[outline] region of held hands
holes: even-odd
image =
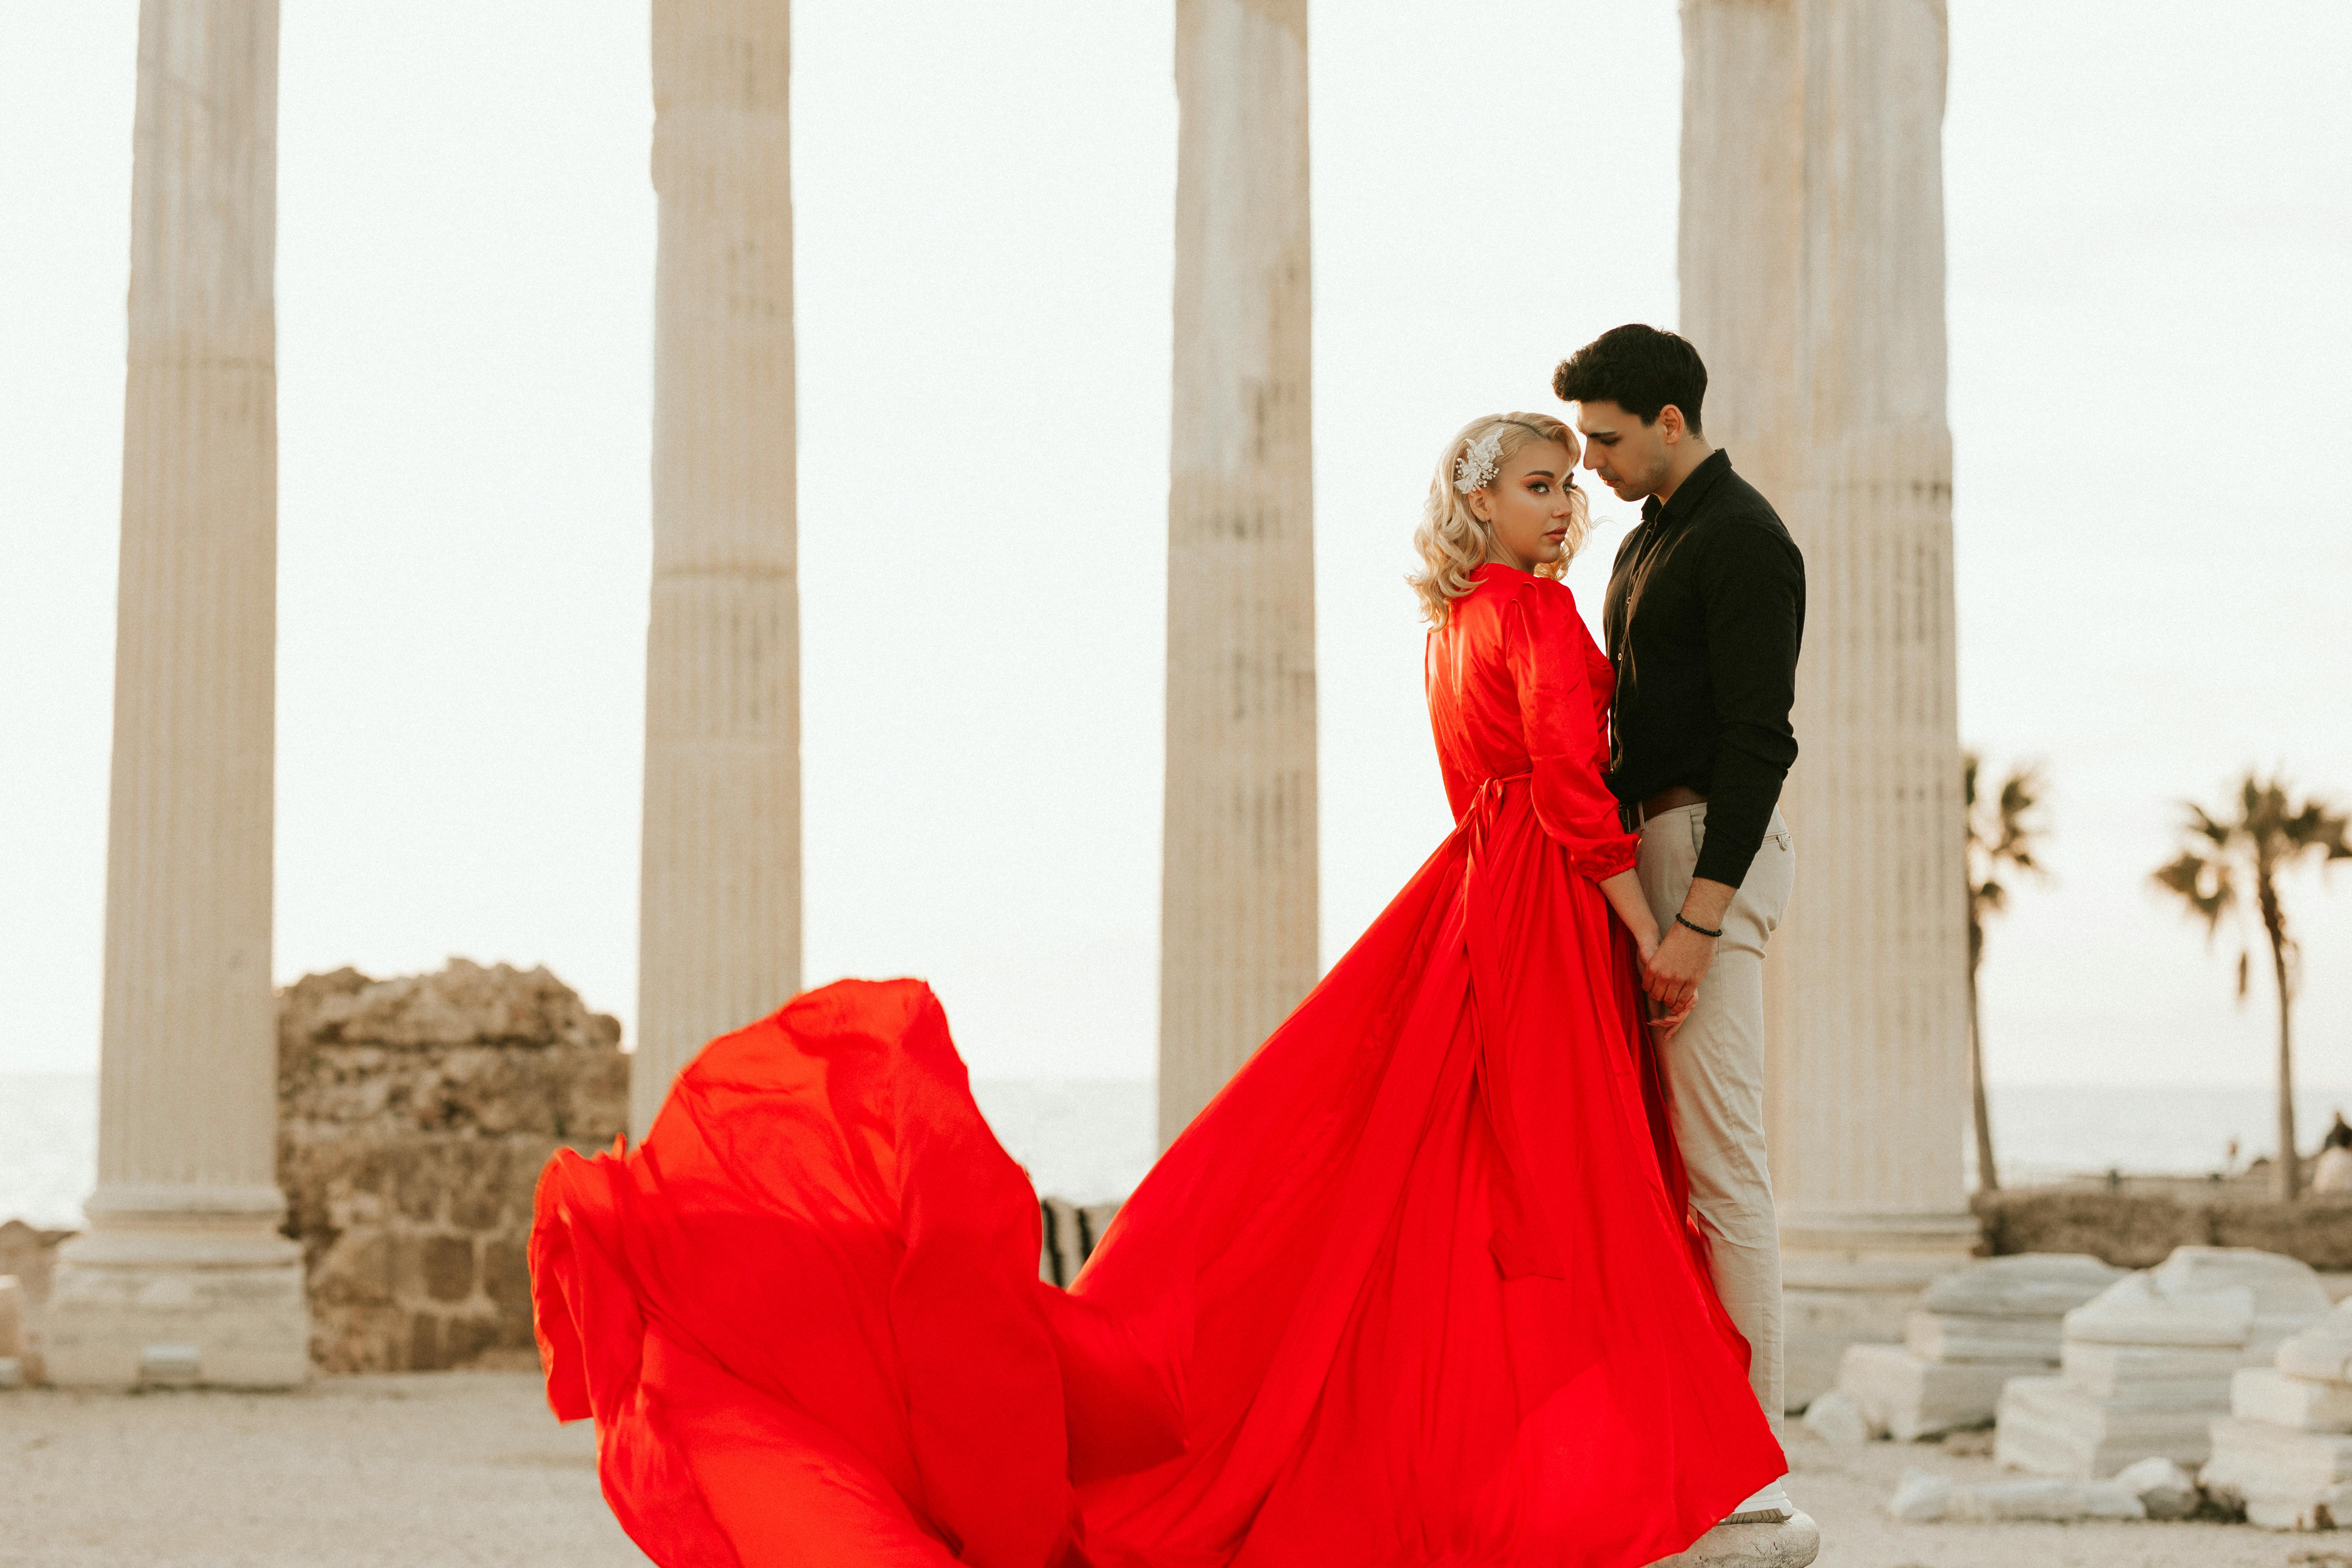
[[[1696,990],[1711,965],[1717,942],[1678,922],[1669,928],[1643,970],[1643,990],[1661,1008],[1686,1010],[1694,1002]]]
[[[1599,887],[1634,941],[1643,989],[1650,996],[1651,1026],[1663,1046],[1690,1010],[1686,1003],[1677,1009],[1659,1004],[1653,974],[1663,946],[1659,926],[1641,889],[1635,873],[1629,870],[1602,880]]]
[[[1631,922],[1645,993],[1651,984],[1650,977],[1661,943],[1655,922],[1643,909],[1638,923]],[[1669,1041],[1690,1010],[1688,1003],[1678,1009],[1669,1010],[1654,1000],[1647,1000],[1648,1022],[1661,1047]]]
[[[1643,953],[1643,989],[1665,1027],[1662,1043],[1691,1011],[1698,988],[1711,966],[1718,942],[1693,926],[1718,931],[1737,889],[1710,879],[1694,879],[1678,919],[1665,929],[1654,952]]]
[[[1694,879],[1681,910],[1682,919],[1661,929],[1632,870],[1603,879],[1599,887],[1636,942],[1643,989],[1650,1001],[1652,1026],[1661,1045],[1669,1040],[1694,1006],[1696,990],[1710,968],[1717,942],[1683,921],[1718,931],[1737,889],[1710,879]]]

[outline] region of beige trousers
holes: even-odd
[[[1793,883],[1794,859],[1787,824],[1776,810],[1761,846],[1722,923],[1723,936],[1690,1014],[1664,1051],[1674,1128],[1689,1178],[1692,1204],[1710,1246],[1714,1282],[1725,1307],[1751,1346],[1750,1384],[1777,1434],[1784,1409],[1781,1321],[1781,1271],[1775,1205],[1766,1160],[1764,1131],[1762,965],[1766,942],[1786,909]],[[1704,837],[1706,806],[1702,804],[1667,811],[1647,820],[1641,830],[1637,871],[1645,896],[1664,931],[1670,929],[1687,892]]]

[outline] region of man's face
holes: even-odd
[[[1667,479],[1670,461],[1665,439],[1664,421],[1648,425],[1612,401],[1595,401],[1579,404],[1576,428],[1585,437],[1584,466],[1622,500],[1635,502],[1656,492]]]

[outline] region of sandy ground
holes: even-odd
[[[35,1390],[0,1392],[0,1564],[63,1568],[120,1568],[147,1564],[208,1568],[421,1568],[425,1565],[613,1567],[646,1563],[614,1523],[599,1493],[589,1425],[559,1426],[546,1409],[536,1373],[446,1373],[322,1378],[299,1393],[265,1394],[190,1392],[110,1396]]]
[[[593,1469],[593,1438],[584,1425],[560,1428],[547,1414],[533,1373],[458,1373],[326,1379],[291,1394],[155,1394],[117,1398],[36,1390],[0,1392],[0,1564],[68,1568],[159,1563],[194,1568],[358,1568],[560,1563],[573,1568],[644,1563],[603,1507]],[[2352,1568],[2352,1533],[2298,1537],[2213,1524],[1905,1525],[1885,1519],[1879,1508],[1908,1466],[1978,1479],[1996,1474],[1989,1459],[1922,1445],[1834,1448],[1800,1430],[1794,1436],[1792,1492],[1823,1527],[1821,1568]]]

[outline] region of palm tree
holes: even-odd
[[[2000,1188],[1990,1126],[1981,1035],[1978,976],[1983,954],[1986,917],[2005,910],[2009,888],[2002,879],[2008,871],[2044,874],[2034,855],[2046,827],[2039,815],[2044,784],[2038,763],[2014,767],[1995,797],[1980,801],[1978,788],[1982,758],[1971,750],[1964,755],[1964,794],[1968,871],[1970,1077],[1980,1191]]]
[[[2242,893],[2249,887],[2269,947],[2278,1003],[2278,1157],[2275,1163],[2275,1193],[2282,1201],[2294,1198],[2301,1184],[2293,1103],[2291,1011],[2299,964],[2297,945],[2289,934],[2276,885],[2278,875],[2317,854],[2322,865],[2352,857],[2345,813],[2315,797],[2294,805],[2284,780],[2249,773],[2242,783],[2236,817],[2225,820],[2192,803],[2183,802],[2182,852],[2153,874],[2157,884],[2182,899],[2191,913],[2205,921],[2210,940],[2228,916],[2243,916]],[[2237,968],[2238,996],[2242,1003],[2249,992],[2251,942],[2242,947]]]

